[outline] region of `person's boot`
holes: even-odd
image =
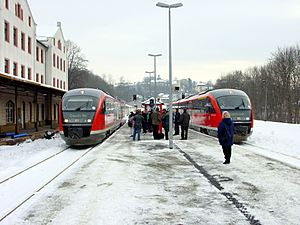
[[[230,160],[226,160],[222,163],[225,164],[230,164]]]

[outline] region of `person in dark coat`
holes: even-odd
[[[140,135],[142,127],[142,124],[144,119],[142,115],[141,116],[141,112],[142,111],[138,110],[137,109],[136,114],[133,119],[134,121],[134,126],[133,124],[134,128],[133,135],[133,140],[134,142],[136,138],[136,134],[138,134],[138,141],[140,141]]]
[[[148,126],[147,121],[147,113],[146,108],[142,113],[143,119],[144,117],[142,125],[143,129],[143,132],[144,134],[147,133],[147,124]]]
[[[175,125],[175,131],[174,135],[179,135],[179,131],[180,119],[180,115],[179,110],[180,109],[176,108],[175,117],[174,121]]]
[[[230,164],[231,152],[232,151],[231,148],[234,142],[234,128],[229,112],[225,111],[224,111],[222,115],[223,119],[222,120],[218,126],[218,138],[219,142],[222,147],[225,159],[224,163],[222,164]]]
[[[165,110],[164,111],[162,115],[162,127],[164,128],[165,132],[165,140],[168,140],[169,124],[169,112]]]
[[[184,111],[180,117],[181,131],[181,140],[187,140],[188,132],[189,124],[190,120],[190,116],[187,112],[187,110],[185,107]]]

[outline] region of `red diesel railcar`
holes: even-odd
[[[105,137],[125,123],[127,111],[125,103],[98,89],[83,88],[81,89],[76,89],[68,91],[63,97],[60,107],[59,120],[60,133],[62,137],[68,145],[93,145],[99,143]]]
[[[215,136],[217,135],[217,128],[222,119],[222,114],[225,110],[229,112],[234,125],[235,135],[235,143],[240,143],[238,142],[245,141],[251,134],[253,129],[253,125],[254,115],[250,100],[246,93],[240,90],[232,89],[218,89],[208,91],[174,102],[173,104],[175,108],[187,108],[189,113],[191,117],[190,127],[197,130],[210,135]]]

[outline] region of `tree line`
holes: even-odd
[[[69,40],[68,40],[66,44],[68,51],[68,56],[67,54],[68,62],[68,84],[69,90],[77,88],[97,88],[105,91],[113,95],[114,95],[114,88],[113,84],[110,84],[103,79],[103,78],[96,74],[95,74],[87,68],[87,65],[88,61],[83,54],[81,48],[75,43]]]
[[[296,123],[300,123],[300,53],[300,49],[298,45],[297,46],[278,48],[271,56],[269,60],[265,65],[252,67],[243,72],[241,71],[234,71],[222,76],[216,82],[213,88],[231,88],[243,90],[249,95],[254,109],[256,119],[281,122]]]

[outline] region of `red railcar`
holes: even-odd
[[[120,127],[126,120],[127,109],[125,103],[98,89],[83,88],[81,89],[76,89],[68,91],[63,97],[60,107],[60,111],[59,115],[60,119],[60,133],[62,137],[68,145],[93,145],[98,143],[113,131]]]
[[[234,125],[235,135],[235,142],[238,143],[245,140],[252,134],[253,126],[254,115],[250,100],[246,93],[240,90],[232,89],[219,89],[217,90],[212,90],[189,97],[190,98],[183,99],[173,103],[175,108],[187,108],[189,113],[191,117],[190,127],[197,130],[201,131],[201,132],[215,136],[217,135],[217,128],[222,119],[222,114],[225,110],[229,112]]]

